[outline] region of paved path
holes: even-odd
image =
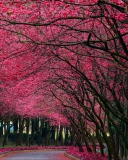
[[[17,153],[19,152],[12,154],[11,154],[8,156],[0,160],[70,160],[70,159],[64,156],[64,151],[36,151],[28,152],[22,151],[24,152],[21,152]]]

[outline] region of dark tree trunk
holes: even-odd
[[[3,142],[3,148],[6,144],[7,146],[8,140],[8,135],[10,131],[10,121],[8,121],[7,124],[7,129],[5,124],[5,134]]]
[[[65,140],[65,144],[67,147],[68,143],[68,128],[66,127]]]
[[[38,146],[42,145],[42,142],[41,142],[41,136],[42,136],[42,120],[39,120],[39,123],[41,123],[41,126],[40,127],[38,126],[38,132],[37,132],[38,134],[37,133],[38,137],[37,137]],[[38,125],[39,125],[39,124]]]
[[[50,139],[50,126],[49,122],[45,122],[45,144],[46,146],[49,145]]]
[[[115,149],[115,146],[113,144],[113,142],[112,142],[110,137],[107,137],[106,132],[105,133],[102,129],[102,134],[106,143],[108,151],[108,156],[109,160],[112,160],[112,154],[114,158],[114,160],[119,160],[119,157]]]
[[[92,150],[90,146],[87,138],[85,137],[83,137],[84,143],[85,141],[86,147],[88,152],[92,152]]]
[[[31,137],[31,141],[30,142],[32,146],[34,143],[34,136],[35,132],[36,120],[34,119],[30,120],[32,121],[32,126]]]
[[[24,119],[19,119],[19,131],[18,138],[16,144],[16,146],[21,146],[22,144],[22,139],[24,126]]]
[[[59,136],[58,138],[60,145],[63,145],[63,137],[62,133],[63,131],[63,127],[61,126],[60,125]]]
[[[29,140],[29,132],[30,122],[29,118],[27,119],[26,120],[26,146],[29,146],[30,145]]]
[[[1,124],[0,131],[0,139],[3,134],[3,120],[1,120]]]
[[[100,146],[100,151],[102,156],[104,156],[104,147],[101,135],[100,134],[98,129],[96,129],[96,136]]]
[[[79,152],[84,152],[81,142],[78,140],[76,140],[76,143],[79,149]]]
[[[18,130],[18,120],[14,120],[13,122],[14,128],[14,133],[16,134]]]

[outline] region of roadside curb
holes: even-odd
[[[8,152],[0,154],[0,158],[2,158],[7,156],[13,152],[9,151]]]
[[[73,156],[65,152],[64,151],[64,155],[72,160],[80,160],[80,159]]]

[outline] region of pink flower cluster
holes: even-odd
[[[81,160],[108,160],[108,158],[106,154],[104,157],[99,153],[88,152],[85,146],[83,149],[84,149],[84,152],[79,152],[78,147],[70,147],[66,150],[66,154],[67,153],[80,159]]]
[[[21,147],[16,147],[4,148],[0,148],[0,155],[3,154],[13,151],[29,150],[47,150],[51,149],[56,150],[63,150],[67,149],[67,146],[25,146]]]

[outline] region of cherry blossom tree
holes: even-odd
[[[89,135],[89,128],[83,128],[82,125],[91,124],[97,135],[101,138],[99,133],[101,132],[108,147],[109,155],[110,160],[113,153],[114,159],[119,159],[118,155],[119,149],[116,154],[115,142],[113,140],[113,132],[112,128],[118,132],[121,137],[121,141],[124,143],[124,147],[128,149],[127,140],[127,125],[128,121],[127,114],[127,103],[128,99],[127,94],[128,60],[127,56],[128,52],[128,46],[127,17],[127,8],[128,2],[120,0],[119,1],[111,0],[110,1],[100,0],[84,1],[86,0],[50,1],[41,0],[37,1],[5,1],[0,0],[0,5],[2,9],[0,16],[0,31],[2,36],[0,45],[1,51],[0,59],[1,67],[1,99],[2,105],[1,110],[2,116],[17,114],[24,117],[47,116],[51,121],[62,123],[63,121],[68,124],[66,117],[73,126],[75,123],[74,131],[76,132],[75,127],[79,127],[76,139],[77,142],[85,137],[84,131]],[[119,127],[122,123],[125,128],[125,134]],[[110,134],[110,138],[105,135],[108,130]],[[84,139],[89,151],[88,141]],[[102,149],[101,141],[99,140],[100,145]],[[102,155],[103,150],[101,149]]]

